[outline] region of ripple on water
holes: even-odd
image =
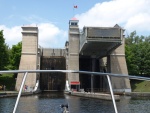
[[[69,109],[71,112],[72,113],[114,113],[114,109],[113,106],[112,101],[108,101],[96,99],[83,98],[79,97],[65,95],[60,93],[42,93],[42,94],[30,96],[24,96],[20,98],[19,104],[16,113],[61,113],[61,109],[59,105],[68,103],[69,105]],[[125,96],[123,96],[120,101],[117,102],[118,112],[121,113],[150,113],[150,99],[148,98],[133,98]],[[0,98],[0,113],[12,113],[14,105],[15,105],[16,97],[14,98]]]

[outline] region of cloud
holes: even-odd
[[[95,6],[94,6],[86,12],[84,13],[75,15],[79,20],[79,25],[81,29],[84,26],[98,26],[107,27],[107,26],[111,27],[115,25],[116,24],[118,24],[125,28],[127,30],[131,32],[135,30],[137,30],[137,32],[145,33],[150,31],[150,7],[149,9],[150,4],[150,0],[113,0],[109,1],[95,4]]]
[[[65,46],[65,42],[67,39],[67,32],[60,29],[53,24],[47,23],[40,23],[42,24],[38,24],[39,30],[39,44],[43,47],[48,47],[61,48]]]
[[[145,32],[145,31],[149,32],[150,30],[150,25],[149,27],[150,23],[150,15],[146,14],[142,13],[144,14],[140,13],[142,14],[138,14],[132,17],[128,20],[128,23],[126,23],[125,27],[129,29],[130,30],[135,29],[141,32]]]
[[[0,30],[3,30],[3,34],[5,39],[5,43],[10,46],[8,47],[12,47],[11,46],[16,44],[22,40],[21,36],[22,38],[21,33],[21,26],[17,26],[10,28],[9,28],[4,25],[0,25]]]
[[[36,26],[38,26],[39,32],[39,45],[43,47],[44,47],[61,48],[65,46],[65,42],[67,39],[67,32],[60,29],[56,26],[54,24],[48,23],[40,23]],[[0,25],[0,30],[4,30],[4,34],[5,42],[10,46],[8,47],[12,47],[12,45],[14,45],[21,41],[22,41],[22,37],[21,30],[22,32],[21,26],[15,26],[11,28],[7,27],[3,25]],[[31,24],[31,26],[35,26],[35,24]]]
[[[135,30],[140,34],[137,35],[145,35],[145,34],[149,35],[150,29],[150,7],[149,9],[150,4],[150,0],[110,0],[112,1],[108,1],[95,4],[93,7],[86,12],[79,14],[75,15],[75,17],[79,19],[79,25],[82,30],[83,25],[84,26],[92,26],[111,27],[115,25],[115,24],[119,24],[121,26],[127,30],[125,31],[131,32]],[[56,48],[56,47],[60,48],[64,47],[66,41],[68,36],[67,35],[67,31],[61,29],[53,23],[52,23],[48,20],[39,17],[35,15],[32,15],[28,17],[22,17],[24,20],[31,24],[33,23],[37,24],[37,25],[39,29],[39,44],[43,47],[52,47]],[[4,36],[6,40],[6,42],[10,47],[15,44],[22,40],[21,30],[21,26],[8,27],[4,25],[0,25],[0,30],[4,30]],[[13,16],[15,15],[10,15],[10,19]]]

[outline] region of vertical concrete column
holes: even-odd
[[[109,86],[108,86],[108,81],[106,76],[100,76],[100,88],[101,88],[101,91],[107,91],[109,89]],[[107,73],[108,70],[108,66],[109,64],[106,64],[108,61],[107,61],[109,58],[103,57],[102,59],[100,59],[100,67],[101,67],[101,71],[100,72]],[[106,66],[107,65],[107,67]],[[110,66],[109,66],[110,67]],[[107,69],[106,69],[107,68]]]
[[[68,70],[68,58],[69,52],[68,54],[69,43],[70,42],[66,41],[65,46],[65,52],[66,64],[66,70]],[[66,80],[68,83],[68,73],[66,73]],[[70,84],[66,83],[67,84],[69,85]]]
[[[107,72],[110,73],[111,73],[111,64],[110,59],[110,55],[108,55],[107,58]]]
[[[96,64],[96,56],[94,55],[90,58],[92,58],[92,72],[95,72]],[[92,73],[91,78],[91,92],[94,92],[94,75]]]
[[[105,72],[103,70],[104,62],[103,64],[103,59],[101,59],[103,58],[99,59],[99,64],[100,70],[99,71],[101,72]],[[100,92],[103,87],[103,78],[104,77],[100,76],[100,81],[99,79],[100,83],[99,85],[100,87]]]
[[[38,29],[37,27],[29,26],[23,26],[22,29],[23,30],[22,33],[22,50],[20,63],[19,68],[19,70],[36,70],[38,66],[38,56],[37,58],[38,54]],[[26,84],[28,88],[27,91],[29,91],[33,90],[33,87],[34,89],[36,83],[37,75],[36,73],[29,73],[27,76],[25,83],[25,86]],[[19,73],[21,74],[18,74],[16,84],[16,90],[18,91],[20,88],[21,83],[23,78],[23,74]]]
[[[79,70],[79,33],[80,35],[78,25],[78,20],[76,18],[72,18],[69,22],[69,41],[68,56],[68,70]],[[68,73],[68,79],[70,86],[72,82],[77,82],[75,83],[79,82],[79,74],[77,73]]]
[[[127,65],[126,66],[125,51],[124,39],[123,37],[122,45],[120,46],[115,50],[107,57],[107,61],[108,67],[109,72],[117,74],[128,74]],[[128,78],[123,78],[111,77],[112,83],[114,90],[114,91],[119,92],[131,92],[130,82]]]

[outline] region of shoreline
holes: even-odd
[[[102,93],[91,93],[87,92],[89,93],[85,92],[64,92],[64,93],[72,96],[76,96],[90,98],[94,98],[104,100],[112,100],[111,95],[110,94]],[[120,95],[114,95],[116,101],[119,101],[120,99]]]
[[[64,94],[68,94],[73,96],[77,96],[91,98],[96,98],[106,100],[111,100],[111,95],[108,93],[91,93],[87,92],[89,93],[85,92],[72,92],[74,93],[70,92],[65,92],[64,90]],[[139,92],[123,93],[115,93],[114,91],[115,99],[115,100],[119,100],[121,95],[129,96],[134,97],[150,97],[150,92]],[[18,92],[16,91],[0,91],[0,98],[13,97],[14,97],[18,96]],[[36,94],[41,93],[39,92],[22,92],[21,96],[35,95]]]
[[[126,96],[139,97],[150,97],[150,92],[133,92],[129,93],[125,93]]]
[[[1,92],[0,90],[0,98],[14,97],[17,97],[18,96],[18,92],[16,91],[5,91]],[[38,93],[32,92],[22,92],[21,96],[25,96],[37,94]]]

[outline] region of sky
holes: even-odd
[[[24,0],[26,1],[20,0],[0,0],[0,30],[3,30],[5,41],[10,48],[13,45],[15,45],[22,40],[21,27],[27,25],[38,26],[39,32],[39,45],[45,48],[64,48],[65,43],[68,39],[68,35],[69,21],[72,17],[76,17],[79,21],[79,28],[81,29],[85,26],[111,27],[113,27],[116,23],[126,30],[124,35],[128,35],[132,32],[136,30],[137,35],[141,35],[148,36],[150,35],[150,0],[42,0]],[[73,7],[77,5],[77,9]]]

